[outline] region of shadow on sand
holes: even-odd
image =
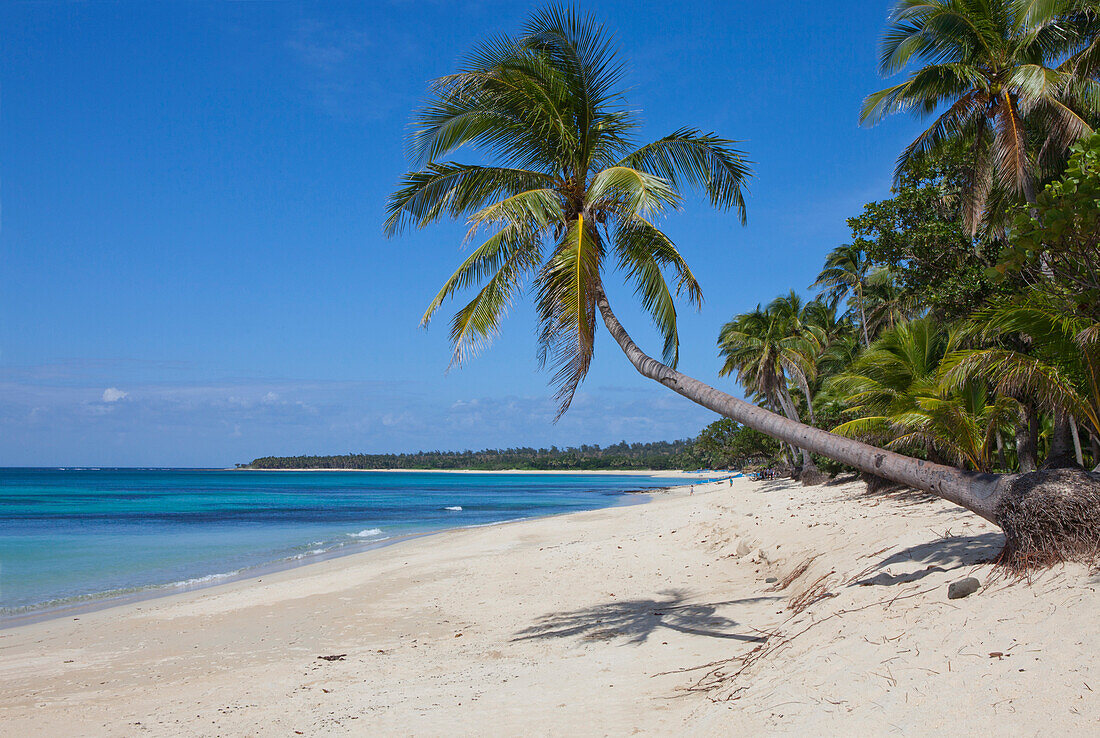
[[[630,644],[643,644],[655,630],[662,628],[693,635],[750,642],[762,642],[766,640],[763,635],[735,632],[740,623],[715,613],[721,607],[782,599],[774,596],[765,596],[711,603],[688,603],[686,593],[678,589],[660,593],[665,599],[639,599],[615,601],[575,611],[545,615],[533,625],[517,633],[514,640],[577,637],[587,640],[605,640],[624,638]]]
[[[863,586],[873,585],[886,586],[917,581],[934,572],[941,572],[985,563],[995,558],[1004,544],[1004,535],[998,532],[991,532],[973,536],[953,536],[903,549],[892,554],[878,563],[875,568],[880,572],[864,578],[852,584]],[[922,570],[894,575],[881,570],[892,565],[915,564],[926,564]]]

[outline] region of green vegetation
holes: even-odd
[[[754,402],[746,402],[677,371],[676,292],[699,304],[700,284],[653,218],[679,205],[685,185],[701,190],[715,206],[744,212],[743,186],[750,173],[744,156],[728,139],[687,128],[639,148],[629,138],[637,123],[616,88],[620,68],[602,28],[565,10],[537,13],[520,37],[489,41],[455,74],[436,82],[430,101],[417,117],[412,142],[421,169],[409,173],[390,201],[388,230],[431,224],[443,216],[468,218],[471,236],[487,226],[495,232],[468,258],[430,304],[424,320],[457,291],[485,283],[451,323],[457,361],[493,337],[510,302],[530,279],[539,314],[539,357],[553,364],[563,413],[591,363],[597,314],[637,372],[728,418],[707,428],[694,447],[713,461],[756,458],[789,466],[809,484],[839,464],[937,494],[999,524],[1006,533],[1005,561],[1021,566],[1100,553],[1100,478],[1079,469],[1100,463],[1100,283],[1097,224],[1100,219],[1100,139],[1091,128],[1100,118],[1100,6],[1092,0],[899,0],[882,43],[881,70],[906,79],[867,98],[860,117],[869,124],[898,111],[938,117],[899,157],[893,194],[849,221],[853,242],[831,250],[815,285],[823,294],[807,303],[793,292],[728,321],[718,335],[723,375],[734,374]],[[664,338],[663,363],[644,353],[621,324],[602,289],[605,272],[615,267],[626,276]],[[439,163],[436,159],[466,143],[479,148],[496,166]]]
[[[660,470],[695,468],[699,466],[692,441],[681,441],[627,444],[623,442],[605,447],[586,445],[561,449],[554,447],[547,449],[524,448],[472,451],[439,451],[396,454],[352,454],[324,456],[263,457],[239,467],[257,469],[414,469],[437,470]]]
[[[1047,172],[1060,170],[1067,148],[1091,130],[1088,121],[1098,110],[1093,43],[1097,32],[1096,3],[1041,0],[900,0],[881,44],[880,69],[885,75],[895,74],[916,63],[905,81],[867,96],[860,119],[873,124],[888,114],[904,111],[926,116],[947,107],[898,159],[899,169],[926,154],[939,152],[950,143],[965,143],[971,154],[971,165],[962,194],[962,219],[973,235],[985,219],[998,216],[987,207],[995,187],[1034,203],[1036,179]]]
[[[679,348],[674,295],[685,294],[690,303],[701,304],[701,287],[671,239],[654,224],[656,217],[681,205],[684,187],[701,189],[717,209],[735,208],[744,220],[743,186],[751,170],[732,140],[687,127],[640,146],[633,137],[641,124],[617,88],[623,69],[601,27],[566,10],[552,7],[533,16],[520,38],[496,37],[477,48],[456,73],[435,81],[429,102],[416,115],[410,145],[420,169],[408,173],[389,201],[386,228],[391,235],[408,226],[424,227],[444,217],[468,219],[470,241],[486,228],[495,232],[471,253],[431,302],[422,320],[425,326],[444,301],[460,291],[485,282],[475,297],[452,318],[453,362],[460,362],[494,337],[509,305],[530,279],[538,313],[539,363],[551,365],[562,414],[586,375],[593,356],[597,306],[605,268],[616,268],[627,278],[664,339],[662,358],[671,367],[677,363]],[[439,161],[462,146],[477,146],[499,162],[492,167]]]

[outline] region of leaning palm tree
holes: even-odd
[[[1045,527],[1032,531],[1033,516],[1017,514],[1045,498],[1013,478],[981,476],[894,453],[808,426],[724,393],[674,369],[678,348],[674,294],[679,290],[698,305],[700,286],[670,239],[654,225],[654,216],[679,204],[685,187],[699,188],[718,209],[734,208],[744,218],[743,190],[750,171],[744,155],[727,139],[685,128],[641,147],[631,141],[638,122],[624,107],[616,86],[621,71],[601,28],[567,10],[551,9],[535,14],[520,38],[502,38],[481,46],[465,63],[461,72],[436,81],[429,104],[417,116],[411,151],[421,164],[390,198],[387,228],[391,233],[408,226],[426,226],[445,216],[468,219],[472,234],[489,227],[493,234],[472,252],[429,305],[425,321],[456,291],[483,284],[472,301],[460,309],[451,323],[457,361],[493,337],[508,306],[528,279],[533,282],[539,320],[540,357],[553,362],[563,411],[591,362],[597,314],[638,372],[709,409],[777,439],[895,481],[935,493],[1003,526],[1008,534],[1007,551],[1030,551],[1057,536]],[[638,347],[612,311],[603,283],[608,270],[615,266],[634,284],[641,302],[664,334],[664,362],[653,359]],[[480,148],[492,164],[479,166],[438,160],[466,143]],[[662,270],[671,271],[676,281],[670,288]]]
[[[1100,111],[1100,85],[1092,77],[1093,67],[1080,63],[1080,53],[1089,49],[1096,30],[1083,3],[1063,0],[899,0],[882,43],[880,69],[886,75],[898,73],[913,63],[918,64],[905,81],[869,95],[864,102],[860,121],[873,124],[892,113],[907,111],[924,118],[947,106],[898,158],[898,171],[916,157],[934,151],[949,141],[964,140],[971,147],[973,168],[965,195],[963,218],[972,233],[976,232],[994,182],[1034,204],[1039,160],[1059,161],[1075,140],[1092,131],[1088,120]],[[1038,140],[1039,151],[1029,148],[1029,139]]]
[[[865,346],[870,346],[870,340],[864,295],[865,287],[872,265],[863,249],[853,244],[837,246],[827,255],[823,269],[811,288],[822,288],[829,305],[835,306],[848,295],[853,300],[858,311]]]
[[[562,414],[590,366],[603,273],[612,263],[627,277],[664,338],[663,360],[675,367],[679,346],[674,295],[683,293],[697,306],[701,304],[700,285],[670,238],[656,226],[656,217],[681,204],[683,187],[699,187],[719,209],[734,208],[745,220],[744,185],[751,172],[746,156],[729,140],[687,127],[639,147],[632,138],[640,123],[626,108],[616,86],[623,72],[600,28],[564,10],[552,9],[536,14],[520,39],[493,39],[469,56],[460,72],[435,81],[431,102],[418,114],[411,152],[424,168],[409,174],[390,200],[386,227],[390,234],[407,225],[425,226],[443,216],[468,217],[470,240],[485,228],[495,231],[471,253],[430,304],[421,322],[426,325],[443,302],[456,292],[489,278],[473,300],[458,311],[451,324],[455,362],[461,362],[493,337],[501,318],[527,278],[533,279],[539,319],[539,358],[553,365]],[[465,145],[479,146],[499,159],[502,165],[486,166],[437,161],[442,156]]]

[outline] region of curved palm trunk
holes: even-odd
[[[1076,420],[1073,416],[1069,416],[1069,421],[1076,461],[1078,466],[1084,468],[1084,461],[1082,448],[1077,424]]]
[[[810,425],[816,426],[816,421],[815,412],[813,406],[813,394],[810,389],[808,381],[803,377],[798,377],[799,387],[806,400],[808,413],[810,420]]]
[[[793,444],[786,442],[781,442],[780,446],[785,463],[789,464],[791,469],[797,468],[798,451]],[[776,412],[784,412],[781,408],[780,402],[776,398],[766,399],[767,404],[770,405],[772,410]]]
[[[613,313],[602,287],[596,285],[596,300],[606,327],[639,373],[664,385],[693,402],[765,434],[889,480],[933,493],[965,508],[996,524],[996,508],[1004,493],[1006,476],[965,471],[909,457],[836,435],[786,418],[732,396],[673,369],[645,354],[634,342]]]

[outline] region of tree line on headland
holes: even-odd
[[[783,461],[780,444],[768,436],[724,418],[710,424],[694,439],[640,443],[622,442],[603,447],[597,444],[574,447],[487,449],[476,451],[425,451],[395,454],[365,454],[270,456],[235,465],[240,469],[412,469],[437,470],[647,470],[736,469],[775,465]]]
[[[255,469],[409,469],[442,470],[657,470],[678,469],[697,466],[698,458],[693,441],[680,441],[629,444],[624,442],[607,446],[587,445],[572,447],[488,449],[477,451],[426,451],[396,454],[351,454],[324,456],[263,457],[237,467]]]
[[[715,208],[746,217],[745,187],[753,174],[747,156],[732,139],[686,127],[639,146],[639,121],[621,94],[623,68],[606,32],[596,22],[558,6],[536,13],[517,37],[494,36],[461,62],[458,72],[436,80],[413,122],[409,148],[415,163],[390,197],[386,227],[391,234],[450,218],[466,219],[474,248],[429,304],[423,323],[458,292],[475,291],[452,318],[453,361],[460,362],[492,341],[512,301],[524,293],[535,299],[539,361],[551,367],[563,414],[590,368],[600,321],[638,372],[731,421],[778,441],[778,453],[805,484],[821,483],[826,461],[934,493],[999,525],[1006,533],[1004,560],[1019,566],[1100,555],[1100,475],[1084,470],[1100,462],[1100,133],[1100,2],[1091,0],[898,0],[881,43],[880,70],[904,79],[867,97],[859,116],[867,125],[905,111],[932,120],[898,158],[894,195],[851,220],[852,242],[829,252],[809,303],[793,292],[727,321],[717,337],[725,375],[735,375],[749,402],[678,371],[677,294],[700,306],[701,286],[671,238],[659,228],[660,216],[678,209],[687,190],[701,192]],[[609,303],[603,281],[613,270],[626,279],[664,339],[659,361],[636,344]],[[448,154],[478,148],[488,164],[447,161]]]

